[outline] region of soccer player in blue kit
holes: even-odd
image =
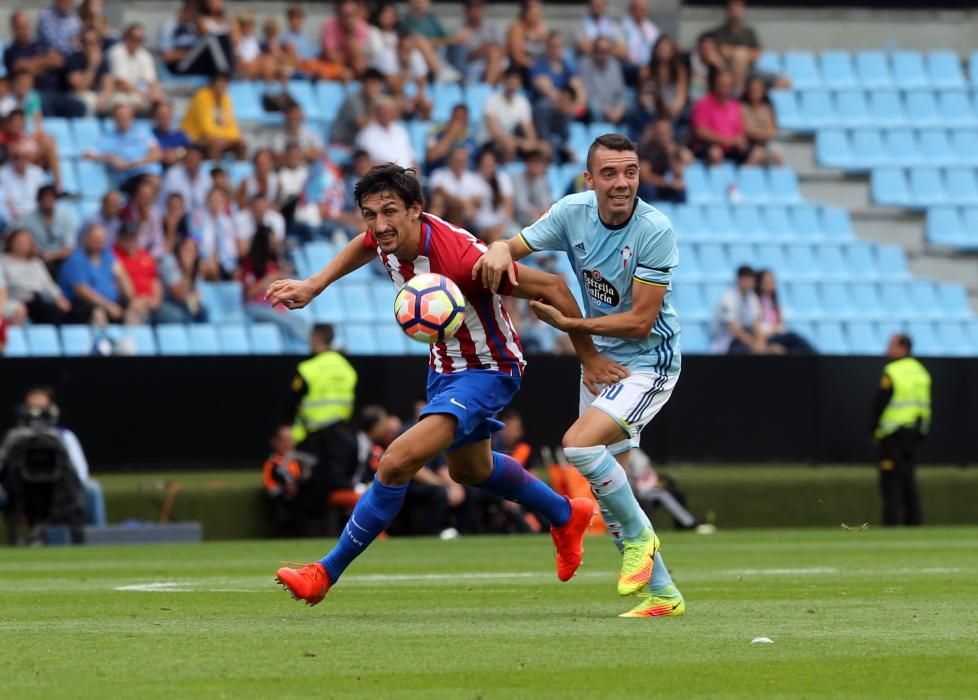
[[[610,533],[623,556],[618,582],[619,595],[636,595],[640,600],[623,617],[679,616],[685,613],[685,601],[673,582],[659,552],[660,542],[633,493],[623,468],[633,447],[638,447],[640,433],[666,403],[678,380],[681,367],[678,318],[670,302],[671,270],[679,263],[675,235],[668,217],[635,196],[639,183],[639,161],[634,143],[620,134],[607,134],[595,139],[588,152],[585,179],[590,190],[561,198],[544,216],[513,239],[493,243],[472,270],[491,290],[502,284],[516,284],[514,262],[536,251],[558,251],[567,254],[578,278],[585,303],[586,318],[570,318],[546,302],[530,301],[531,308],[543,320],[561,331],[591,333],[597,351],[627,368],[629,375],[593,394],[583,383],[580,387],[580,416],[564,435],[563,446],[568,460],[589,480]]]

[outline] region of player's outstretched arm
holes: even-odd
[[[511,296],[533,300],[539,299],[565,317],[571,319],[583,320],[581,312],[566,282],[562,277],[523,266],[518,266],[520,286],[512,289]],[[569,332],[569,336],[584,369],[583,381],[591,392],[599,393],[596,384],[612,384],[627,376],[629,372],[625,367],[598,353],[588,332]]]
[[[281,304],[290,309],[298,309],[306,306],[332,283],[370,262],[376,253],[364,246],[365,233],[361,233],[350,241],[322,270],[305,280],[294,280],[288,279],[276,281],[270,285],[266,293],[266,299],[273,305]]]
[[[472,275],[473,280],[480,278],[484,287],[496,293],[503,279],[507,278],[514,288],[519,285],[515,271],[514,262],[527,256],[532,252],[518,236],[508,240],[493,242],[488,248],[487,252],[482,255],[473,266]]]
[[[636,279],[633,283],[633,304],[630,310],[615,314],[591,318],[581,318],[567,315],[562,309],[546,301],[531,301],[530,306],[540,319],[552,326],[571,334],[578,332],[609,337],[631,338],[640,339],[648,336],[658,316],[667,290],[666,286],[655,285]]]

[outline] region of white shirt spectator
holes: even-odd
[[[255,61],[261,53],[261,48],[257,37],[253,35],[241,37],[235,49],[238,57],[247,62]]]
[[[503,224],[511,224],[512,221],[503,207],[494,207],[493,202],[493,192],[488,182],[480,176],[477,176],[482,190],[479,208],[474,217],[474,225],[479,229],[492,229]],[[507,173],[497,170],[495,174],[501,197],[505,199],[513,197],[513,184]]]
[[[455,197],[466,200],[482,197],[487,190],[485,183],[479,175],[471,171],[463,171],[459,177],[450,168],[444,167],[434,171],[429,180],[429,186],[432,191],[440,188]]]
[[[637,23],[631,15],[626,15],[622,20],[622,27],[629,60],[633,65],[644,66],[650,61],[653,48],[660,34],[658,27],[648,18],[643,19],[641,23]]]
[[[200,241],[200,253],[202,259],[216,258],[222,269],[226,272],[231,272],[236,269],[238,261],[237,237],[234,222],[230,215],[223,213],[213,216],[205,209],[200,209],[192,216],[193,228],[197,233]]]
[[[112,76],[123,80],[136,88],[144,90],[157,83],[157,75],[154,60],[149,51],[143,47],[138,47],[134,53],[130,54],[124,43],[120,41],[113,45],[109,50],[107,55]]]
[[[48,182],[48,177],[39,166],[32,164],[27,165],[22,175],[17,172],[11,162],[0,167],[0,192],[4,198],[4,203],[12,218],[17,219],[35,210],[37,206],[37,191]]]
[[[735,323],[746,330],[752,330],[755,323],[760,319],[762,309],[758,295],[752,290],[745,295],[741,293],[737,287],[733,287],[722,294],[716,307],[713,323],[713,339],[711,343],[711,351],[718,354],[723,354],[727,352],[733,339],[732,335],[729,329],[729,324]]]
[[[277,153],[284,153],[290,143],[297,143],[304,152],[312,149],[321,150],[325,149],[324,140],[320,134],[313,130],[305,126],[301,126],[297,135],[293,136],[288,134],[283,131],[276,131],[272,138],[270,145],[271,150]]]
[[[300,195],[309,176],[309,168],[303,164],[302,166],[295,168],[282,167],[278,172],[280,192],[280,203],[291,197]]]
[[[162,202],[173,192],[179,193],[183,199],[185,210],[189,212],[205,208],[208,194],[213,186],[211,175],[206,168],[200,167],[196,173],[196,177],[192,178],[183,163],[178,163],[168,168],[163,180],[162,191]]]
[[[235,226],[238,240],[249,245],[254,236],[257,226],[254,215],[248,207],[237,212],[234,217]],[[283,243],[285,239],[286,226],[284,217],[278,212],[272,209],[268,209],[262,218],[262,223],[270,228],[276,241]]]
[[[417,162],[415,153],[407,130],[401,122],[392,122],[385,128],[376,121],[371,121],[359,133],[356,140],[357,145],[368,153],[374,163],[393,162],[403,167],[414,167]]]
[[[508,100],[502,90],[490,95],[485,104],[484,111],[484,116],[491,116],[495,119],[501,130],[508,134],[513,134],[517,127],[532,121],[532,110],[528,99],[520,93],[514,93],[512,100]],[[483,130],[480,140],[481,144],[491,139],[488,129],[483,125]]]
[[[622,37],[621,27],[617,21],[605,15],[597,19],[588,14],[582,21],[578,31],[579,38],[587,39],[589,43],[600,37],[608,38],[612,43],[621,41]]]
[[[280,187],[278,174],[275,172],[270,172],[267,176],[267,190],[264,195],[268,202],[274,204],[280,200]],[[244,181],[245,194],[246,202],[259,193],[259,186],[254,174],[247,177]]]

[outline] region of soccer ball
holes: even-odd
[[[402,329],[410,338],[422,343],[432,344],[453,337],[462,324],[466,302],[459,287],[451,280],[443,275],[432,273],[426,273],[415,276],[403,285],[396,295],[394,303],[395,318]]]

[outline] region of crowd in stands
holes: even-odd
[[[148,50],[146,26],[110,27],[99,0],[55,0],[33,23],[23,10],[12,11],[0,90],[0,225],[3,232],[3,315],[8,323],[147,323],[204,321],[208,315],[195,288],[203,280],[237,280],[250,317],[277,323],[291,346],[304,344],[305,321],[265,305],[263,292],[274,279],[291,274],[290,249],[306,241],[354,234],[363,224],[352,198],[352,184],[374,163],[393,160],[423,173],[431,212],[468,228],[487,241],[510,236],[545,212],[557,196],[547,170],[553,164],[584,164],[570,134],[581,124],[598,124],[627,133],[640,144],[642,197],[654,201],[685,202],[684,168],[697,157],[707,162],[780,163],[780,155],[771,142],[778,124],[766,90],[785,79],[753,70],[761,49],[757,35],[744,21],[744,2],[729,0],[724,24],[704,34],[688,53],[649,19],[648,0],[630,0],[624,17],[609,16],[605,0],[589,0],[574,36],[566,37],[548,26],[543,1],[524,0],[508,27],[486,16],[484,0],[465,0],[463,22],[447,28],[428,0],[410,0],[402,14],[395,3],[340,0],[313,42],[301,5],[260,23],[248,11],[233,15],[222,0],[186,0],[160,30],[157,56]],[[106,119],[105,132],[81,146],[81,159],[104,167],[109,185],[96,212],[77,221],[61,171],[58,139],[45,130],[44,118],[85,116]],[[281,112],[284,122],[267,144],[250,143],[238,122],[229,89],[229,80],[261,80],[263,107]],[[286,80],[345,81],[337,113],[327,135],[323,124],[310,122]],[[465,103],[437,110],[433,97],[440,86],[461,82],[489,89],[481,114],[471,114]],[[519,314],[529,346],[544,350],[570,350],[521,308]],[[205,77],[180,115],[166,85],[180,76]],[[433,123],[420,153],[408,125]],[[568,191],[584,188],[578,177]]]

